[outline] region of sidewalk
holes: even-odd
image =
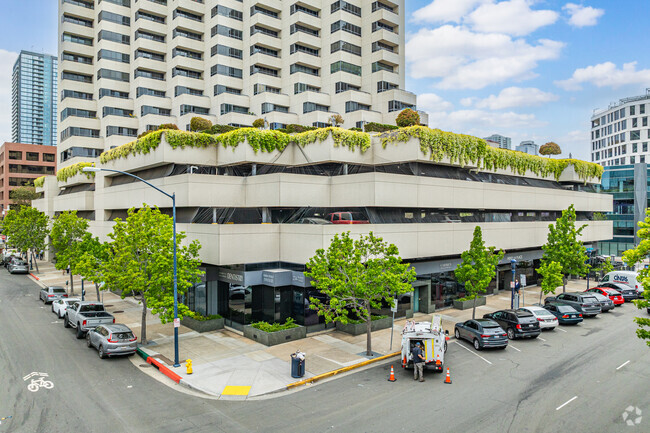
[[[306,372],[305,379],[343,368],[360,364],[365,361],[366,335],[354,336],[332,330],[311,334],[305,339],[269,347],[245,338],[235,330],[227,329],[203,333],[198,333],[181,325],[179,329],[179,345],[181,368],[172,368],[174,356],[173,327],[171,323],[163,325],[149,310],[147,314],[147,336],[150,344],[140,347],[150,356],[156,359],[181,377],[180,384],[222,399],[242,400],[287,390],[288,384],[298,381],[290,376],[290,355],[298,349],[306,353]],[[107,310],[116,317],[116,323],[125,323],[140,337],[141,306],[131,298],[123,299],[110,292],[100,292]],[[405,319],[395,320],[392,349],[390,345],[391,329],[372,332],[372,348],[375,353],[389,354],[400,350],[401,334]],[[52,264],[39,261],[40,274],[34,273],[41,285],[57,285],[65,287],[69,277],[56,270]],[[487,304],[476,308],[476,317],[496,310],[510,307],[510,292],[503,291],[487,297]],[[453,337],[454,323],[472,318],[472,310],[457,310],[450,308],[437,312],[442,318],[443,327]],[[539,302],[539,287],[528,287],[523,290],[526,306]],[[586,280],[574,280],[567,283],[567,291],[586,290]],[[86,284],[86,300],[96,300],[95,284]],[[431,321],[431,315],[416,313],[414,317],[415,321]],[[193,374],[187,376],[184,362],[187,358],[192,360]],[[75,278],[75,295],[80,297],[82,283]],[[142,361],[137,355],[131,358],[133,364],[141,368]],[[160,381],[173,384],[169,378],[157,373],[156,378]]]

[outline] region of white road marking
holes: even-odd
[[[545,342],[546,342],[546,340],[540,337],[537,338],[537,339],[542,341]]]
[[[615,369],[617,370],[621,369],[623,367],[629,363],[630,363],[630,360],[627,361]]]
[[[562,332],[566,332],[564,333],[568,332],[560,328],[558,328],[556,329]]]
[[[453,342],[455,343],[466,350],[480,358],[486,362],[491,365],[493,365],[492,363],[483,357],[479,355],[473,351],[463,346],[463,345],[456,341]]]
[[[575,396],[563,404],[556,408],[556,411],[559,410],[576,399],[577,399],[577,396]]]
[[[510,344],[508,344],[508,347],[513,349],[519,352],[522,352],[520,351],[522,350],[518,349]]]

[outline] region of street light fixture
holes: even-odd
[[[132,177],[142,182],[168,197],[172,199],[173,215],[173,284],[174,306],[174,367],[180,367],[179,358],[179,346],[178,329],[179,325],[178,312],[177,274],[177,256],[176,233],[176,210],[175,193],[170,194],[164,191],[145,180],[137,176],[130,173],[114,169],[100,168],[92,166],[83,167],[83,172],[98,172],[102,171],[118,173]]]

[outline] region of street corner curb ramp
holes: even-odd
[[[291,383],[286,386],[287,390],[293,389],[300,386],[305,385],[309,383],[313,383],[319,380],[327,378],[332,376],[359,368],[379,361],[388,359],[392,357],[399,356],[402,352],[396,352],[389,354],[385,355],[372,359],[367,360],[353,365],[330,371],[301,381]]]
[[[162,363],[148,354],[140,348],[136,348],[136,353],[144,360],[149,364],[178,384],[179,384],[182,379],[182,377],[175,373]]]

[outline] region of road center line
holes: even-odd
[[[546,342],[546,340],[540,337],[537,338],[537,339],[542,341],[545,342]]]
[[[565,332],[566,334],[567,331],[560,328],[558,328],[556,329],[562,332]]]
[[[520,351],[522,350],[518,349],[510,344],[508,344],[508,348],[509,347],[519,352],[522,352]]]
[[[483,357],[479,355],[473,351],[463,346],[463,345],[456,341],[453,342],[455,343],[464,349],[475,355],[480,358],[486,362],[491,365],[493,365],[492,363]]]
[[[623,367],[629,363],[630,363],[630,360],[627,361],[615,369],[617,370],[621,369]]]
[[[577,396],[575,396],[560,406],[556,408],[556,411],[559,410],[576,399],[577,399]]]

